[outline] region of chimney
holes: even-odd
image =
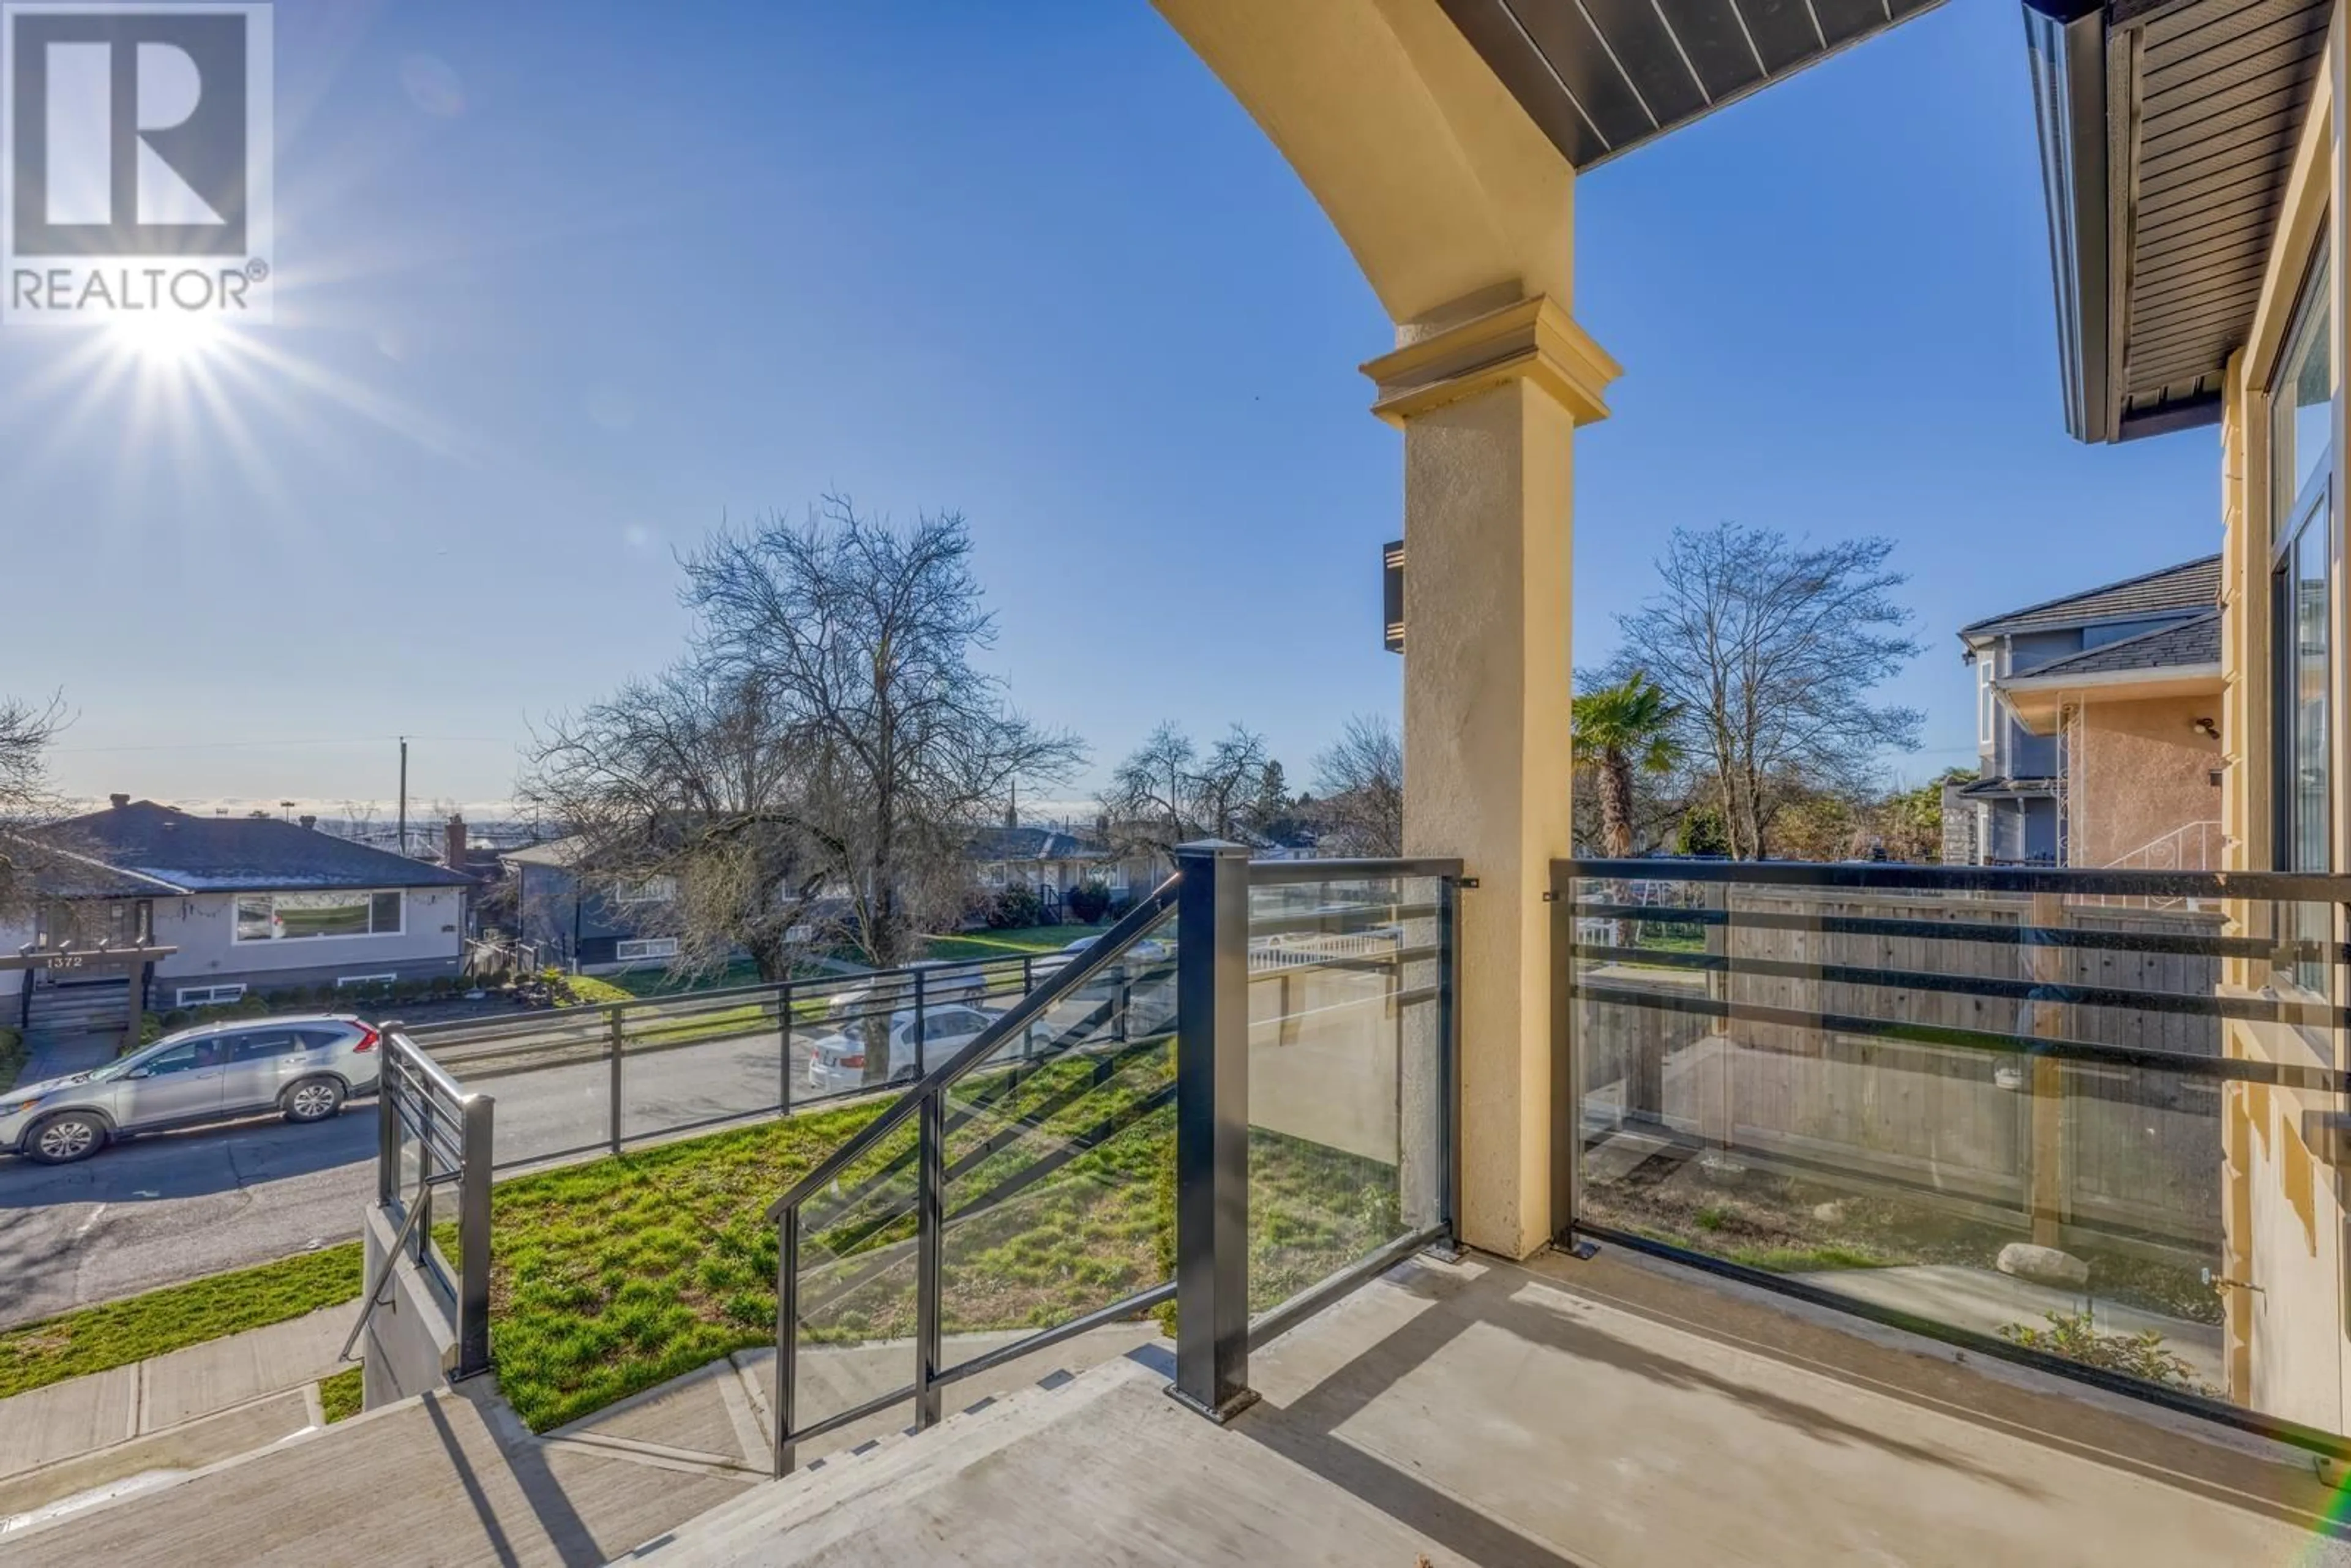
[[[449,871],[463,872],[465,868],[467,839],[466,825],[461,813],[455,813],[448,821],[445,827],[444,865]]]
[[[318,818],[313,814],[304,814],[298,819],[299,827],[308,830],[312,830],[316,828]]]
[[[111,793],[109,797],[111,808],[118,810],[127,808],[132,799],[129,793]]]

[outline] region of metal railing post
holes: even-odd
[[[1575,878],[1553,862],[1547,895],[1551,909],[1550,985],[1552,1013],[1552,1232],[1555,1246],[1572,1249],[1580,1200],[1578,1161],[1581,1106],[1579,1088],[1580,1063],[1574,1025]],[[1459,1133],[1457,1122],[1455,1132],[1458,1162]]]
[[[398,1198],[400,1138],[397,1111],[398,1080],[404,1049],[394,1035],[396,1026],[387,1021],[381,1031],[381,1050],[383,1053],[380,1065],[377,1094],[378,1129],[378,1166],[377,1206],[389,1208]]]
[[[925,971],[916,968],[913,974],[914,996],[913,1041],[914,1048],[914,1072],[918,1078],[928,1070],[929,1064],[926,1058],[926,1009]]]
[[[935,1426],[941,1418],[943,1389],[936,1377],[943,1369],[943,1277],[945,1142],[944,1092],[928,1093],[920,1109],[918,1161],[917,1259],[915,1420],[918,1429]]]
[[[773,1475],[778,1479],[792,1472],[795,1456],[792,1437],[796,1398],[799,1208],[788,1206],[778,1217],[778,1299],[775,1398],[772,1411],[773,1433],[772,1446]]]
[[[1447,876],[1437,879],[1437,1021],[1439,1131],[1446,1143],[1439,1166],[1443,1184],[1442,1216],[1454,1246],[1460,1245],[1461,1156],[1458,987],[1458,879]]]
[[[782,982],[779,993],[779,1113],[788,1117],[791,1113],[792,1047],[794,1022],[792,981]]]
[[[621,1004],[612,1004],[610,1013],[609,1082],[609,1141],[611,1151],[617,1155],[622,1149],[623,1119],[622,1113],[622,1064],[624,1029]]]
[[[467,1096],[463,1106],[463,1170],[459,1193],[458,1378],[466,1377],[490,1370],[490,1302],[492,1252],[492,1176],[494,1162],[494,1098],[479,1093]]]
[[[1249,870],[1246,846],[1212,841],[1179,846],[1177,904],[1176,1228],[1178,1327],[1175,1396],[1201,1414],[1222,1422],[1257,1400],[1249,1385],[1249,1010],[1247,954]]]

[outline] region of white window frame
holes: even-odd
[[[674,959],[679,952],[679,940],[674,937],[618,939],[615,945],[615,961],[631,962]]]
[[[209,986],[178,988],[175,992],[175,1008],[185,1009],[232,1004],[242,999],[247,990],[245,983],[222,983]]]
[[[382,973],[337,977],[333,983],[335,988],[339,990],[350,987],[383,985],[388,986],[397,984],[400,977],[395,973]]]
[[[612,901],[618,904],[629,904],[656,903],[674,903],[677,894],[676,877],[664,874],[639,879],[616,881],[613,885]]]
[[[381,937],[404,936],[407,907],[407,890],[384,888],[381,889],[329,889],[243,892],[230,894],[231,935],[233,945],[259,945],[286,941],[308,942],[367,940]],[[280,932],[276,914],[277,899],[307,895],[329,893],[366,901],[371,927],[368,932],[289,936]],[[265,898],[271,901],[271,933],[266,936],[247,936],[243,929],[243,905],[246,900]],[[395,897],[400,916],[394,927],[382,930],[373,929],[374,900],[387,896]]]
[[[1980,749],[1993,746],[1996,733],[1995,718],[1997,707],[1994,688],[1995,676],[1992,653],[1988,649],[1977,657],[1978,690],[1978,743]]]

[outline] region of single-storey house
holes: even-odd
[[[206,817],[117,794],[110,807],[39,831],[46,854],[36,882],[40,902],[31,920],[0,935],[0,949],[89,953],[84,966],[0,972],[0,1016],[39,1030],[47,1019],[116,1028],[134,983],[148,1009],[188,1008],[236,1000],[248,989],[328,986],[347,988],[456,975],[461,968],[466,877],[440,867],[333,836],[307,824],[263,817]],[[99,956],[103,948],[172,949],[127,970]]]
[[[1089,882],[1099,883],[1112,896],[1114,904],[1123,904],[1137,883],[1148,886],[1149,869],[1146,862],[1129,862],[1100,841],[1085,838],[1060,828],[1007,824],[977,830],[967,841],[966,851],[980,887],[992,894],[1017,886],[1036,894],[1049,914],[1058,918],[1063,897],[1071,890]]]
[[[584,865],[589,841],[577,835],[503,852],[512,883],[519,940],[538,946],[548,962],[590,974],[672,961],[679,953],[679,940],[667,917],[678,890],[671,876],[623,877],[596,873]]]

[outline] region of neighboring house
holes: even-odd
[[[625,878],[596,873],[581,863],[586,851],[586,839],[574,836],[506,852],[520,941],[538,946],[548,961],[585,973],[606,972],[674,960],[680,942],[668,917],[677,892],[674,877]]]
[[[401,981],[454,975],[460,969],[467,880],[443,869],[277,819],[206,817],[116,794],[110,808],[43,829],[53,863],[36,879],[41,900],[30,929],[11,933],[11,946],[91,953],[94,961],[82,968],[38,970],[28,987],[22,973],[0,971],[0,995],[15,1001],[16,1016],[36,1026],[51,1012],[120,1016],[131,980],[144,988],[143,1006],[159,1009],[232,1001],[252,989]],[[141,942],[175,950],[129,975],[95,958],[99,947],[129,948]]]
[[[1976,863],[2134,864],[2196,870],[2219,863],[2220,662],[2220,559],[2216,555],[1977,622],[1959,632],[1966,659],[1977,670],[1980,779],[1946,791],[1946,854],[1961,848]]]
[[[1017,885],[1035,893],[1049,913],[1058,918],[1064,894],[1089,881],[1101,883],[1117,903],[1123,903],[1133,892],[1136,870],[1103,842],[1058,828],[1008,825],[978,830],[967,842],[967,851],[980,887],[993,894]]]

